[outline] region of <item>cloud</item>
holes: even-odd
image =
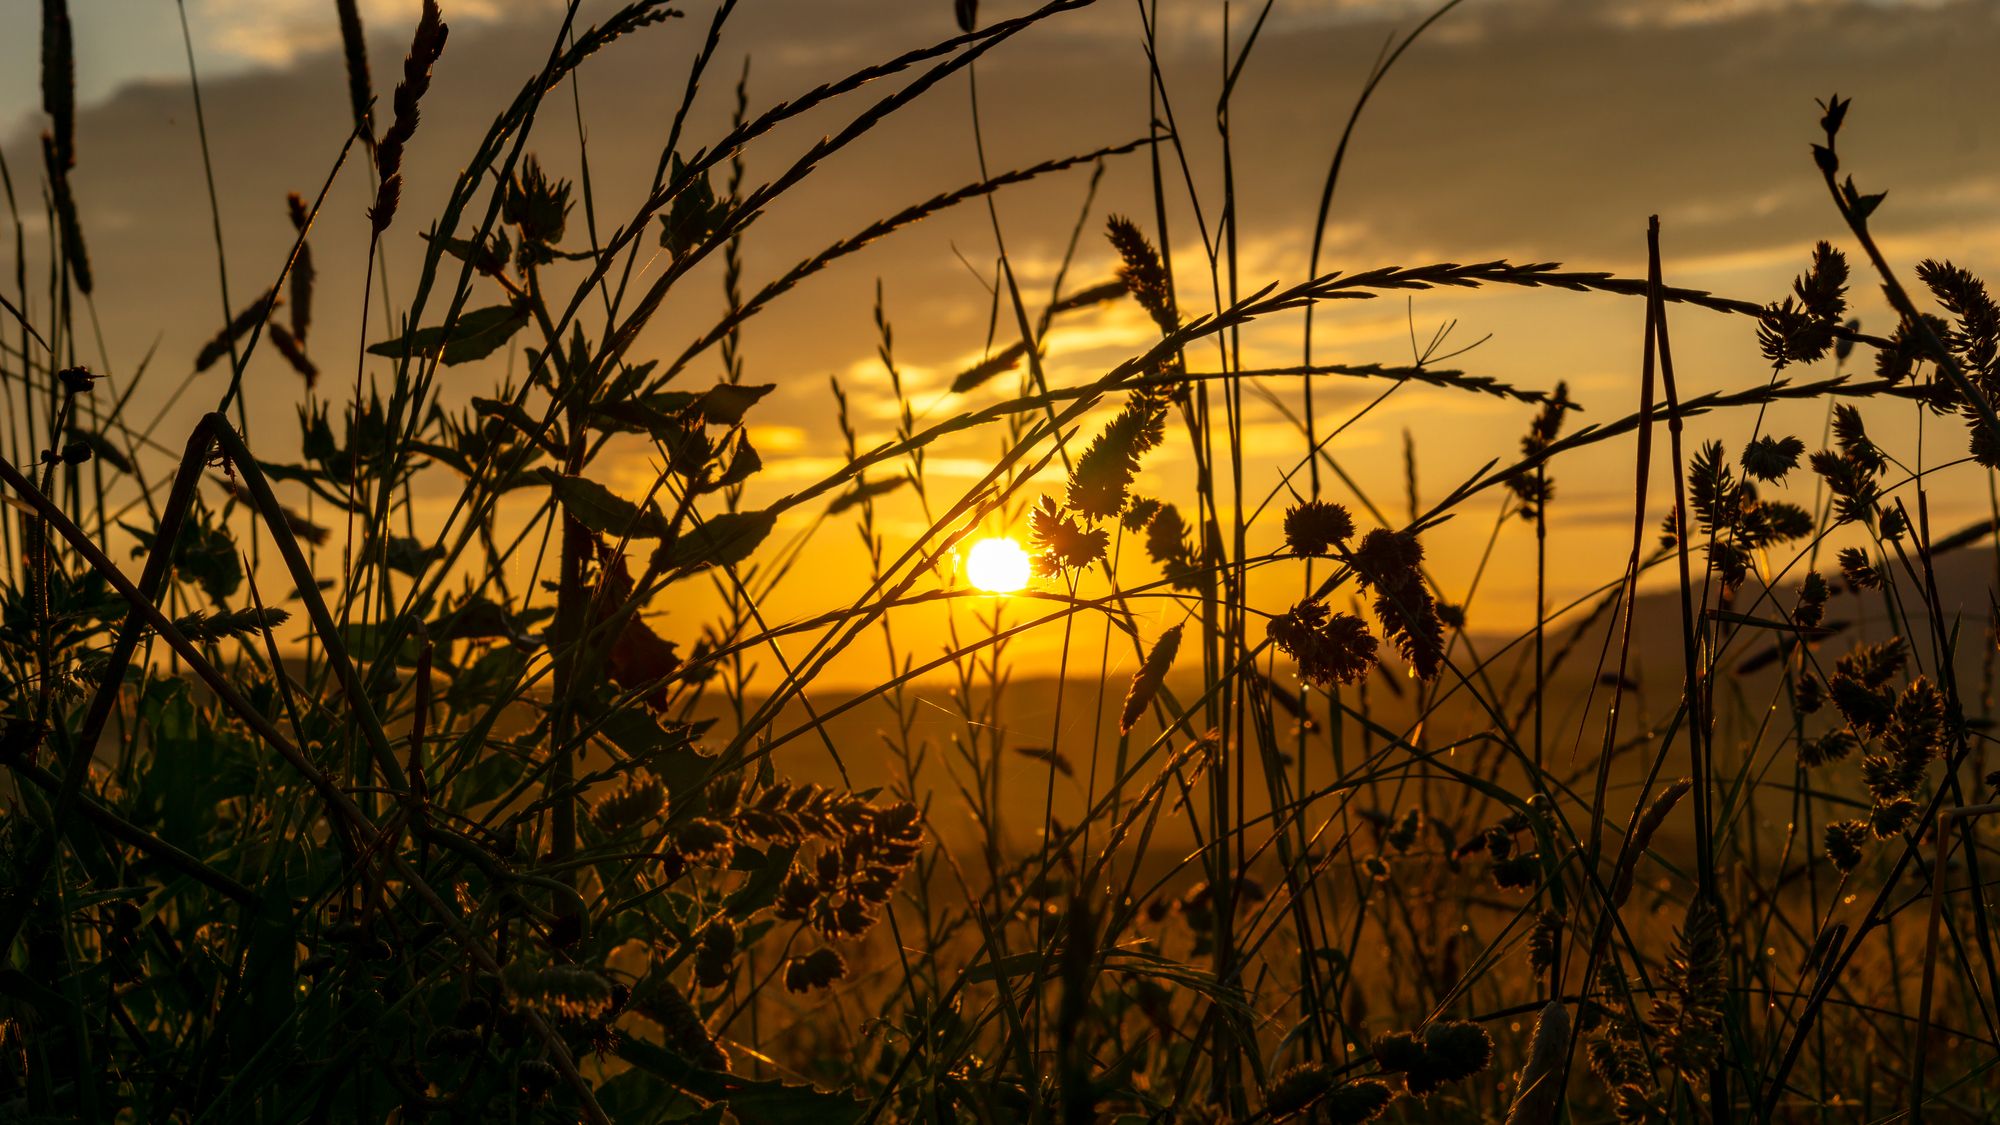
[[[190,6],[190,23],[201,30],[200,43],[219,55],[224,66],[247,63],[263,66],[284,66],[312,53],[336,49],[341,41],[334,5],[323,0],[198,0]],[[370,39],[378,41],[406,40],[421,11],[421,0],[359,0],[357,10]],[[449,0],[445,17],[455,30],[475,22],[488,23],[502,19],[523,20],[525,9],[550,10],[549,0],[514,0],[511,12],[495,0]]]

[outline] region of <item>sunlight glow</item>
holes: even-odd
[[[1028,553],[1015,540],[1006,537],[985,538],[973,544],[966,558],[965,567],[966,577],[974,586],[992,593],[1011,593],[1026,587],[1032,573]]]

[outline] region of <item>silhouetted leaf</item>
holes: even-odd
[[[669,570],[684,570],[713,565],[731,565],[749,556],[769,534],[775,525],[775,515],[767,510],[743,513],[724,513],[708,518],[701,526],[689,528],[670,546],[664,549],[664,558],[655,560]]]
[[[643,514],[636,504],[619,497],[603,486],[585,478],[543,470],[542,475],[549,483],[568,514],[589,529],[603,535],[637,538],[663,538],[667,533],[667,522],[656,506],[649,503]]]
[[[510,304],[493,306],[463,313],[449,331],[443,326],[413,330],[402,337],[373,345],[367,349],[370,354],[399,359],[414,356],[427,358],[440,356],[445,365],[457,365],[486,357],[503,345],[529,321],[529,314],[526,308]]]

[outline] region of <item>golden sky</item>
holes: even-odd
[[[1899,267],[1938,255],[1985,273],[2000,263],[2000,8],[1987,3],[1870,3],[1827,0],[1467,0],[1403,58],[1362,119],[1334,205],[1323,269],[1507,257],[1643,276],[1646,216],[1661,215],[1669,281],[1763,302],[1781,296],[1814,241],[1841,233],[1806,149],[1815,132],[1815,96],[1854,97],[1842,150],[1865,189],[1890,191],[1876,224]],[[155,367],[135,402],[174,450],[228,378],[217,368],[174,404],[164,398],[226,315],[175,6],[74,0],[82,109],[74,179],[96,267],[103,355],[83,355],[118,384],[151,352]],[[745,332],[746,379],[779,387],[750,417],[767,465],[752,500],[808,485],[842,459],[827,380],[837,376],[854,397],[865,444],[890,436],[895,422],[871,318],[878,279],[918,421],[941,420],[1012,392],[1007,379],[964,397],[945,385],[985,349],[995,232],[976,205],[892,237],[808,282]],[[349,127],[332,5],[321,0],[188,0],[187,9],[212,147],[231,295],[240,304],[268,284],[290,246],[285,193],[316,191]],[[1277,0],[1232,108],[1240,286],[1303,280],[1318,187],[1347,112],[1384,40],[1421,18],[1412,4]],[[1399,364],[1444,324],[1453,346],[1478,345],[1446,365],[1532,388],[1567,382],[1587,421],[1610,421],[1636,405],[1641,307],[1621,297],[1509,291],[1432,293],[1341,305],[1318,315],[1317,360]],[[1105,0],[1025,34],[979,64],[979,106],[989,167],[997,172],[1146,134],[1145,65],[1135,4]],[[947,84],[829,163],[754,226],[744,245],[749,287],[886,212],[980,178],[964,81]],[[403,216],[386,246],[388,309],[409,294],[422,247],[418,234],[491,118],[544,56],[561,12],[545,0],[444,4],[454,30],[409,155]],[[607,49],[552,106],[529,146],[556,173],[579,175],[583,119],[597,221],[608,230],[642,197],[710,3],[693,0],[688,18]],[[696,144],[726,127],[732,79],[747,56],[753,109],[952,30],[948,0],[754,0],[744,4],[689,128]],[[1389,518],[1402,521],[1404,431],[1415,441],[1420,494],[1434,499],[1492,458],[1512,458],[1532,407],[1407,385],[1329,447]],[[1214,117],[1225,32],[1238,47],[1253,5],[1161,0],[1162,63],[1193,174],[1169,197],[1183,309],[1215,307],[1195,217],[1212,229],[1223,183]],[[1631,444],[1617,442],[1558,462],[1550,546],[1556,603],[1617,575],[1630,533]],[[386,334],[380,288],[367,334],[358,323],[368,184],[357,165],[337,180],[313,244],[320,277],[314,336],[333,397],[351,380],[354,344]],[[22,200],[31,277],[48,262],[38,197],[37,6],[19,2],[0,12],[0,141]],[[997,211],[1018,280],[1029,294],[1046,294],[1089,182],[1078,170],[1005,193]],[[1675,346],[1685,393],[1748,387],[1767,378],[1748,320],[1676,309]],[[1122,303],[1070,320],[1050,338],[1049,371],[1057,384],[1088,380],[1154,338],[1143,312]],[[784,586],[764,609],[783,620],[853,600],[865,588],[857,537],[843,525],[815,533],[809,582]],[[1517,629],[1532,616],[1533,538],[1517,520],[1499,538],[1477,600],[1475,628]],[[1098,233],[1107,211],[1152,216],[1150,171],[1137,154],[1108,165],[1071,282],[1108,279],[1114,260]],[[252,445],[278,459],[292,451],[303,387],[275,354],[260,355],[249,374]],[[1499,508],[1495,491],[1426,540],[1447,595],[1470,584]],[[695,278],[642,337],[632,359],[674,355],[721,311],[720,277]],[[1303,450],[1278,410],[1257,401],[1246,418],[1248,495],[1263,497]],[[758,183],[868,103],[848,100],[782,128],[749,154],[748,181]],[[416,5],[365,3],[378,93],[386,98]],[[982,433],[931,451],[932,487],[951,497],[990,465],[998,435]],[[1258,325],[1243,337],[1246,365],[1299,362],[1296,317]],[[1174,442],[1150,458],[1143,491],[1188,502],[1190,459]],[[1934,516],[1947,529],[1986,513],[1984,487],[1934,492]],[[488,392],[507,361],[446,370],[446,402]],[[1340,418],[1386,388],[1328,381],[1318,391],[1322,417]],[[1773,409],[1764,427],[1819,442],[1823,406]],[[1869,421],[1888,444],[1915,453],[1911,411],[1873,405]],[[1739,448],[1755,419],[1747,412],[1698,422],[1695,435]],[[637,493],[654,476],[640,454],[606,465],[605,482]],[[1947,420],[1926,437],[1932,460],[1962,449],[1962,430]],[[884,506],[892,546],[920,514],[902,497]],[[440,472],[417,517],[441,519],[453,496]],[[1871,285],[1856,286],[1865,326],[1888,327]],[[877,657],[858,654],[834,678],[878,678]],[[781,523],[779,540],[804,532],[811,512]],[[988,21],[1022,6],[986,3]],[[0,262],[14,274],[11,229]],[[611,7],[586,3],[580,23]]]

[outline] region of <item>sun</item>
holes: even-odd
[[[1026,587],[1031,575],[1030,559],[1027,553],[1015,540],[1005,537],[992,537],[974,543],[966,557],[965,568],[967,578],[974,586],[992,593],[1011,593]]]

